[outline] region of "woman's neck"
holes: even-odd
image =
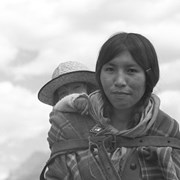
[[[120,130],[124,130],[128,129],[130,123],[133,119],[132,115],[133,113],[132,109],[129,109],[125,110],[114,110],[111,115],[111,125],[115,127],[116,129]]]

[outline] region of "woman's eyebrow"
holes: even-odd
[[[109,62],[104,65],[106,66],[114,66],[116,65],[112,62]]]
[[[138,65],[136,64],[128,64],[125,66],[130,67],[138,67]]]

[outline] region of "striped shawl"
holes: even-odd
[[[135,149],[138,153],[138,158],[140,166],[141,174],[141,179],[146,180],[156,180],[154,179],[162,180],[180,180],[180,150],[169,147],[140,147]],[[56,158],[54,162],[48,166],[48,169],[46,173],[46,180],[51,180],[106,180],[106,178],[102,172],[97,161],[96,161],[88,149],[83,151],[79,151],[75,153],[67,154],[62,155]],[[89,134],[89,130],[96,124],[89,116],[82,116],[77,113],[62,113],[58,111],[52,111],[50,114],[50,119],[51,127],[48,134],[48,140],[50,149],[54,142],[61,140],[88,138]],[[152,135],[176,137],[176,138],[180,139],[179,127],[178,123],[162,111],[158,109],[158,114],[155,121],[153,125],[148,129],[147,134]]]

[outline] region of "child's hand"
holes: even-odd
[[[74,105],[77,110],[83,115],[86,114],[87,116],[88,113],[89,103],[87,98],[81,96],[79,97],[78,98],[74,100]]]

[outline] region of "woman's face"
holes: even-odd
[[[112,105],[115,109],[120,110],[131,109],[141,98],[144,94],[145,90],[145,82],[146,80],[144,71],[136,62],[128,51],[124,51],[118,56],[113,59],[104,65],[101,70],[100,78],[104,92],[107,97]]]

